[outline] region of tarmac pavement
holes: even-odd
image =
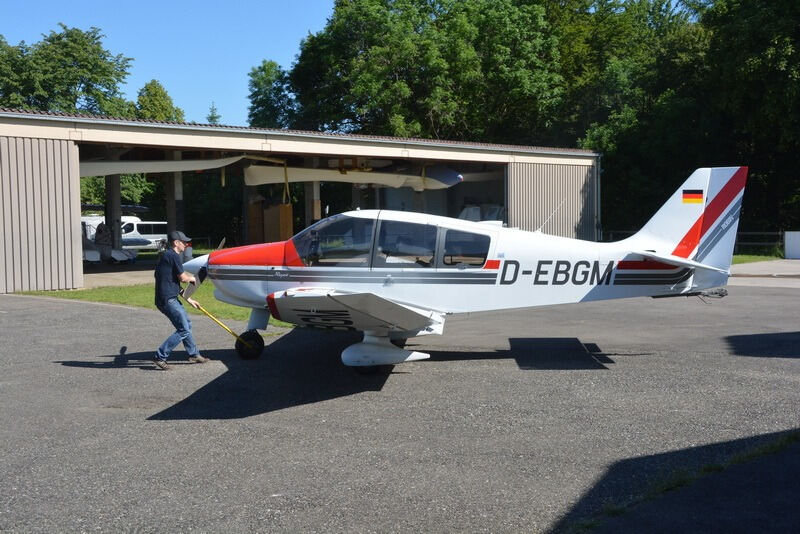
[[[0,295],[0,532],[107,531],[398,532],[569,532],[590,524],[600,531],[781,532],[800,530],[798,445],[716,472],[733,457],[797,432],[800,425],[800,327],[796,316],[800,288],[731,286],[727,298],[704,303],[698,299],[632,299],[448,318],[444,335],[411,339],[413,348],[431,353],[431,360],[396,366],[390,375],[360,376],[340,364],[339,352],[357,337],[298,329],[268,339],[266,354],[258,361],[241,361],[232,353],[230,337],[205,317],[193,318],[200,348],[213,362],[193,366],[178,352],[172,372],[155,371],[148,359],[171,328],[157,311],[37,297]],[[685,473],[709,474],[645,501],[641,498]]]

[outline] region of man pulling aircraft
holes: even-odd
[[[408,337],[442,333],[446,316],[452,314],[643,296],[660,297],[699,295],[727,283],[747,172],[747,167],[697,169],[639,232],[627,239],[612,243],[597,243],[504,227],[494,222],[479,223],[418,213],[377,210],[352,211],[323,219],[286,241],[219,250],[185,263],[184,268],[199,278],[213,281],[216,299],[252,309],[248,329],[241,337],[261,350],[264,342],[257,330],[266,328],[269,316],[304,327],[364,331],[364,340],[343,350],[342,361],[351,366],[387,365],[428,358],[428,354],[399,348]],[[237,342],[237,349],[243,357],[254,352],[242,350]]]

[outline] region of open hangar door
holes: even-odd
[[[594,158],[578,162],[508,163],[492,163],[438,160],[415,161],[409,160],[380,160],[381,168],[372,160],[352,157],[335,159],[313,158],[302,166],[283,167],[263,165],[257,162],[244,169],[246,185],[276,184],[300,182],[314,185],[318,215],[311,217],[307,208],[305,226],[316,219],[351,209],[384,209],[419,212],[475,220],[499,220],[511,226],[530,231],[540,230],[549,234],[596,241],[600,232],[599,209],[599,171]],[[329,195],[333,190],[337,193],[336,201]],[[333,187],[319,187],[320,183]],[[306,187],[306,197],[311,189]]]
[[[275,188],[286,182],[292,183],[303,182],[313,187],[305,187],[300,196],[312,195],[316,207],[313,217],[306,197],[306,224],[318,218],[353,209],[385,209],[420,212],[453,217],[463,216],[472,220],[505,220],[506,164],[433,160],[420,161],[359,158],[312,158],[301,166],[290,162],[288,168],[256,162],[245,168],[245,183],[251,187],[270,185]]]
[[[505,182],[506,164],[467,163],[461,162],[444,162],[443,165],[457,173],[463,178],[460,182],[443,189],[428,189],[419,192],[406,187],[397,189],[386,187],[379,190],[377,207],[394,210],[407,211],[416,211],[455,218],[460,217],[472,220],[500,220],[507,223],[505,199],[506,193]]]

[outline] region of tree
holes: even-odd
[[[289,75],[291,91],[296,99],[295,126],[302,128],[390,135],[525,143],[541,139],[562,92],[562,80],[558,72],[557,44],[540,5],[512,0],[355,0],[338,2],[324,30],[302,41],[300,54]]]
[[[703,13],[701,20],[710,33],[707,73],[704,86],[710,97],[711,108],[722,126],[727,143],[719,147],[729,160],[750,165],[749,191],[744,196],[743,215],[750,228],[755,227],[771,230],[794,229],[800,225],[800,176],[797,171],[800,164],[800,49],[800,4],[791,0],[718,0]]]
[[[209,124],[219,124],[221,119],[221,115],[219,114],[214,102],[212,101],[209,111],[208,115],[207,115],[206,119]]]
[[[250,102],[248,120],[251,126],[267,128],[287,128],[292,120],[294,103],[288,88],[288,75],[275,61],[264,60],[259,66],[252,68],[249,74],[249,96]]]
[[[580,144],[604,153],[603,205],[616,207],[630,197],[638,200],[624,210],[610,210],[602,216],[610,228],[627,229],[639,227],[656,207],[693,168],[716,165],[749,165],[750,176],[742,207],[742,228],[749,230],[780,230],[800,225],[800,177],[797,173],[800,149],[800,35],[796,30],[800,15],[800,5],[789,0],[727,0],[686,2],[691,11],[661,0],[620,2],[612,17],[631,17],[621,28],[631,28],[624,40],[631,48],[608,59],[585,93],[592,99],[570,98],[570,103],[588,125]]]
[[[157,80],[153,79],[142,87],[138,93],[136,108],[136,117],[138,118],[172,122],[184,122],[184,113],[182,109],[175,106],[172,99],[169,95],[164,87]]]
[[[120,103],[119,85],[126,78],[131,59],[121,55],[113,55],[102,46],[103,36],[98,28],[93,27],[86,31],[60,24],[61,32],[51,31],[43,40],[30,46],[22,42],[16,46],[10,46],[0,36],[0,105],[13,107],[70,112],[107,113],[110,108]]]
[[[91,204],[102,205],[105,201],[105,177],[82,177],[80,180],[80,200],[82,204]]]

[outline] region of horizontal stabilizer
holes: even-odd
[[[631,253],[672,265],[687,267],[698,269],[703,269],[727,275],[730,275],[730,271],[726,270],[685,258],[673,255],[665,254],[659,254],[652,251],[632,251]]]

